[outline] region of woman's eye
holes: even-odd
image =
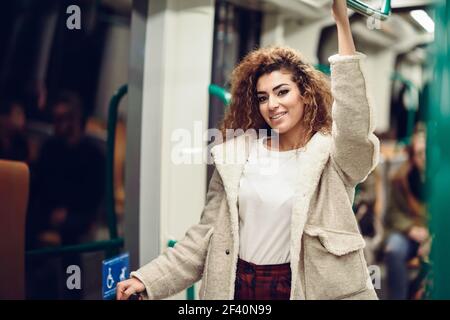
[[[260,97],[258,97],[258,101],[259,103],[263,103],[266,99],[266,97],[262,96]]]
[[[278,92],[278,96],[281,96],[286,94],[290,91],[286,89],[285,90],[281,90]]]

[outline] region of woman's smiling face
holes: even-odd
[[[285,134],[293,129],[301,127],[301,122],[304,112],[304,104],[301,94],[297,85],[292,79],[292,73],[282,69],[263,75],[258,79],[256,88],[257,90],[257,97],[260,112],[266,122],[271,128],[276,130],[280,134]]]

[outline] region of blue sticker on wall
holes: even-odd
[[[129,254],[125,253],[110,259],[103,260],[102,265],[102,291],[103,299],[114,299],[116,295],[116,289],[117,283],[129,278],[130,271],[129,270]]]

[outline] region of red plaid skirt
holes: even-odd
[[[291,287],[291,272],[289,263],[274,265],[257,265],[238,258],[237,271],[235,285],[235,291],[234,300],[289,300]]]

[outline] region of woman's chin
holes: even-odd
[[[289,129],[285,126],[275,126],[271,127],[273,131],[274,131],[278,134],[283,134],[287,132],[288,130]]]

